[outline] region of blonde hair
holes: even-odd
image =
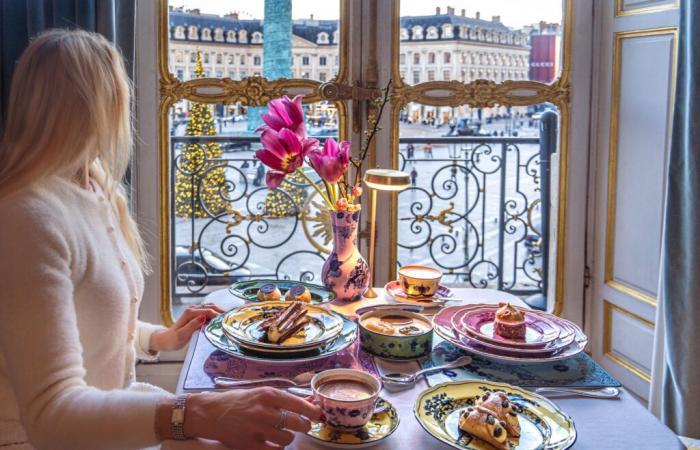
[[[100,185],[118,215],[123,235],[145,271],[148,267],[146,253],[136,224],[129,212],[122,180],[127,169],[132,146],[131,117],[131,85],[120,53],[109,41],[99,34],[78,30],[72,31],[56,29],[42,33],[32,41],[17,63],[13,77],[4,132],[0,146],[0,198],[35,184],[52,176],[75,180],[86,175],[84,168],[89,161],[89,176]]]

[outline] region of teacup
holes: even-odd
[[[408,296],[421,297],[427,297],[432,296],[437,292],[442,275],[441,271],[437,269],[425,266],[413,265],[404,266],[399,269],[399,275],[402,288]]]
[[[363,427],[372,417],[382,386],[380,381],[371,375],[360,370],[348,369],[331,369],[316,374],[311,381],[311,386],[313,393],[313,401],[320,406],[324,422],[331,427],[343,430],[350,430]]]

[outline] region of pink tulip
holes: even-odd
[[[359,185],[355,185],[352,189],[352,195],[355,197],[360,197],[362,194],[362,189]]]
[[[340,179],[347,169],[350,159],[350,143],[347,141],[342,141],[339,146],[335,139],[329,138],[324,142],[323,151],[317,147],[313,150],[309,152],[309,158],[313,167],[322,179],[330,183],[335,183]]]
[[[286,175],[293,172],[303,165],[306,154],[318,148],[318,141],[315,139],[306,139],[300,140],[293,132],[283,127],[279,132],[267,128],[261,135],[261,142],[264,148],[257,151],[256,156],[259,160],[271,169],[266,175],[266,184],[271,189],[275,189],[283,180]]]
[[[268,112],[260,116],[266,125],[259,127],[256,131],[274,130],[278,132],[284,128],[288,128],[293,132],[301,139],[306,139],[306,131],[302,107],[302,96],[298,95],[292,100],[287,96],[269,101]]]
[[[341,198],[337,200],[336,205],[336,211],[341,212],[343,212],[347,210],[349,206],[347,199],[343,198]]]

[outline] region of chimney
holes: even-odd
[[[436,7],[436,15],[440,15],[441,13],[441,9],[438,5],[438,7]]]
[[[480,13],[481,12],[477,11],[475,16],[476,20],[480,20]]]
[[[239,19],[239,15],[238,12],[230,12],[224,16],[227,18],[234,19],[234,20],[238,20]]]
[[[314,15],[312,14],[310,14],[310,20],[314,21],[312,20],[314,20]]]
[[[496,15],[498,16],[492,16],[492,22],[494,22],[499,23],[500,21],[500,15]]]
[[[465,17],[466,11],[465,9],[461,9],[461,16],[464,17]]]
[[[454,7],[448,6],[447,7],[447,14],[450,15],[454,15],[455,11]]]
[[[200,13],[200,9],[198,8],[193,8],[195,9],[191,9],[188,11],[189,13],[199,15]]]

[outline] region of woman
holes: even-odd
[[[293,441],[293,431],[307,431],[311,420],[319,419],[319,409],[306,401],[272,389],[196,394],[181,400],[155,387],[134,382],[134,359],[184,347],[192,333],[220,311],[212,307],[192,308],[169,330],[137,321],[147,260],[134,220],[130,217],[120,181],[125,173],[131,145],[130,88],[120,54],[100,35],[85,32],[55,30],[41,35],[32,42],[16,65],[4,134],[0,143],[0,435],[0,449],[134,449],[152,446],[175,437],[199,438],[221,442],[216,448],[269,449],[281,448]],[[205,441],[191,441],[186,448],[198,448]],[[184,400],[184,424],[177,416]]]

